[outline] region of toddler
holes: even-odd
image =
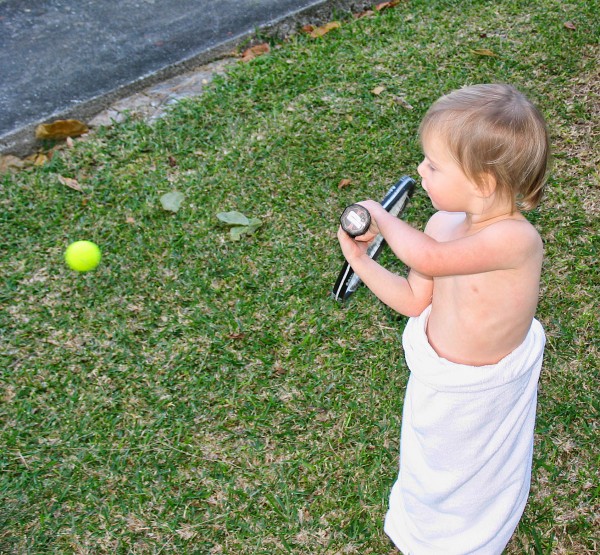
[[[385,211],[380,204],[370,200],[360,203],[370,211],[373,224],[366,234],[353,239],[340,229],[337,234],[344,256],[354,271],[381,301],[410,318],[403,334],[403,345],[410,374],[404,401],[398,478],[391,492],[384,530],[404,555],[500,555],[518,524],[526,503],[530,485],[537,389],[545,341],[544,329],[535,318],[544,246],[538,233],[519,211],[536,207],[543,193],[549,158],[549,141],[544,119],[532,103],[510,85],[492,84],[466,87],[438,99],[428,111],[419,129],[424,158],[418,168],[422,185],[437,210],[422,233]],[[406,278],[392,273],[367,256],[367,245],[380,232],[395,253],[410,269]]]

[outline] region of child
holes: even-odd
[[[508,85],[476,85],[455,91],[437,101],[428,111],[419,130],[425,158],[418,168],[424,188],[437,211],[429,221],[423,234],[384,210],[381,205],[371,200],[360,203],[370,211],[373,223],[367,234],[353,239],[340,229],[337,235],[346,260],[375,295],[394,310],[411,317],[403,334],[403,344],[410,375],[404,400],[399,475],[392,491],[384,530],[404,555],[500,555],[508,542],[524,510],[530,484],[537,388],[545,341],[544,331],[535,317],[544,247],[539,235],[518,210],[534,208],[541,199],[549,158],[548,134],[541,114],[523,95]],[[391,273],[366,255],[367,244],[380,232],[395,253],[410,269],[406,278]]]

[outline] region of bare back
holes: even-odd
[[[427,332],[430,343],[438,355],[453,362],[477,366],[497,363],[522,343],[531,325],[537,306],[543,249],[541,240],[536,230],[518,213],[500,220],[485,223],[479,226],[469,224],[464,213],[438,212],[429,222],[426,233],[441,243],[479,235],[481,257],[492,255],[486,249],[487,239],[492,244],[498,240],[497,234],[509,231],[511,246],[510,260],[498,260],[498,269],[488,269],[479,273],[433,277],[432,307],[428,322]]]

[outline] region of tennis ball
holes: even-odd
[[[101,258],[101,252],[99,248],[95,243],[88,241],[76,241],[69,245],[65,252],[65,260],[68,266],[72,269],[79,272],[86,272],[92,270],[98,266]]]

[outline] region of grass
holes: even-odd
[[[0,553],[123,553],[275,554],[394,553],[381,528],[390,488],[396,476],[401,407],[407,373],[399,340],[405,320],[381,305],[363,287],[344,308],[327,297],[342,262],[334,236],[339,211],[357,198],[378,197],[403,173],[415,176],[420,154],[416,131],[424,111],[440,94],[468,83],[497,81],[513,83],[538,103],[549,122],[556,158],[543,205],[528,216],[545,238],[546,258],[538,317],[547,329],[548,343],[540,389],[532,490],[525,513],[506,553],[577,554],[597,553],[600,508],[598,478],[598,212],[598,1],[411,1],[368,18],[342,20],[342,27],[317,40],[299,34],[273,47],[269,55],[233,67],[199,99],[180,102],[165,118],[151,125],[133,120],[107,128],[55,155],[48,165],[1,177],[3,247],[1,260]],[[93,239],[103,248],[103,262],[95,272],[77,276],[61,259],[69,241]],[[232,242],[215,214],[234,209],[264,221],[257,233]],[[406,213],[406,220],[421,228],[432,211],[423,192],[418,192]],[[174,189],[186,194],[184,204],[176,215],[163,211],[158,198]],[[82,193],[63,186],[58,177],[78,179]],[[381,261],[403,273],[402,265],[385,252]],[[341,179],[352,179],[351,186],[338,190]],[[476,54],[477,49],[490,49],[496,56]]]

